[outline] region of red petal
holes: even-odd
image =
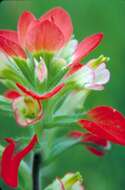
[[[21,151],[16,154],[13,159],[13,160],[17,160],[16,161],[18,160],[21,161],[34,147],[38,141],[37,136],[38,135],[34,135],[31,140],[29,144]]]
[[[74,138],[78,138],[83,137],[83,139],[81,141],[84,143],[91,143],[96,145],[101,146],[105,148],[108,146],[108,141],[99,137],[99,136],[94,135],[89,133],[85,133],[78,131],[74,131],[70,133],[70,136]],[[94,154],[96,154],[98,156],[103,156],[105,154],[105,150],[101,149],[103,150],[100,150],[97,148],[91,145],[86,145],[86,148],[91,152]]]
[[[86,133],[84,137],[84,138],[83,142],[92,143],[96,145],[102,146],[102,147],[106,148],[108,145],[108,141],[104,139],[103,139],[98,136],[92,134]],[[98,156],[103,156],[105,154],[105,150],[100,150],[97,148],[90,145],[89,145],[85,147],[87,148],[87,149],[94,154]]]
[[[23,48],[24,46],[25,48],[25,41],[27,32],[30,25],[35,19],[36,21],[36,19],[33,14],[27,11],[26,11],[24,12],[23,12],[19,19],[18,24],[18,35],[19,41]]]
[[[1,176],[5,182],[5,183],[9,185],[11,183],[10,174],[10,161],[13,155],[14,150],[15,146],[15,142],[11,139],[9,138],[5,140],[10,144],[4,149],[2,156],[1,163]]]
[[[125,145],[125,132],[121,132],[121,130],[117,129],[115,125],[114,126],[97,124],[94,122],[89,121],[85,120],[80,120],[79,123],[82,124],[83,128],[87,129],[89,131],[94,134],[98,136],[100,136],[100,138],[103,138],[113,142],[114,143],[122,145]]]
[[[67,77],[73,74],[83,67],[85,65],[78,63],[77,64],[69,65],[70,69],[68,73],[66,74],[66,78]]]
[[[41,50],[52,51],[52,52],[57,50],[64,46],[64,37],[62,33],[58,27],[53,23],[52,23],[47,20],[46,21],[40,22],[35,22],[32,27],[31,26],[27,34],[26,43],[27,48],[31,51],[39,51]]]
[[[17,44],[16,43],[5,38],[1,36],[0,37],[0,50],[4,52],[5,53],[6,53],[11,56],[19,56],[23,58],[26,58],[26,55],[22,48]]]
[[[17,32],[16,31],[6,30],[0,30],[0,36],[1,36],[16,43],[18,44],[18,39]]]
[[[41,21],[48,20],[56,24],[62,32],[64,36],[65,40],[65,42],[68,42],[69,41],[71,37],[73,32],[73,28],[71,19],[69,15],[63,8],[57,7],[55,8],[54,8],[50,10],[46,13],[40,18]]]
[[[19,97],[21,95],[15,90],[7,90],[4,94],[5,97],[10,99],[13,100]]]
[[[19,152],[14,155],[15,143],[12,139],[9,139],[9,144],[5,149],[2,156],[1,165],[2,165],[1,172],[1,176],[5,183],[11,187],[12,188],[16,188],[18,185],[18,172],[21,160],[33,149],[37,142],[37,137],[35,134],[32,139],[31,140],[31,141],[23,150]]]
[[[29,90],[20,84],[18,83],[16,83],[17,87],[26,94],[34,98],[35,99],[40,100],[44,100],[50,98],[56,94],[64,87],[64,83],[61,84],[56,87],[49,92],[45,94],[39,95],[34,92],[30,90]]]
[[[81,42],[79,44],[76,50],[74,57],[74,62],[78,62],[86,56],[98,46],[101,41],[103,37],[103,34],[101,33],[97,33],[99,34],[95,34],[90,36],[86,38]]]
[[[88,116],[90,117],[92,121],[96,122],[98,124],[110,125],[114,126],[113,125],[117,126],[117,129],[119,129],[123,131],[125,131],[125,117],[119,112],[115,109],[111,107],[105,106],[100,106],[96,107],[92,109],[88,112]]]

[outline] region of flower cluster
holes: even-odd
[[[80,139],[87,149],[98,156],[102,156],[109,149],[110,142],[122,145],[125,145],[125,119],[123,115],[113,108],[106,106],[100,106],[92,109],[88,112],[85,112],[84,103],[86,98],[91,90],[103,90],[105,84],[110,80],[110,73],[106,66],[109,58],[102,55],[85,63],[84,58],[96,48],[100,43],[103,37],[102,33],[94,34],[84,39],[79,44],[78,42],[73,34],[73,27],[71,19],[67,12],[59,7],[52,9],[38,19],[31,13],[26,11],[20,16],[17,27],[17,31],[7,30],[0,30],[0,81],[8,88],[0,97],[0,107],[3,112],[9,112],[16,120],[17,124],[22,127],[34,126],[34,136],[28,146],[27,146],[21,151],[15,153],[15,141],[12,139],[6,139],[9,144],[4,150],[2,154],[0,171],[1,175],[0,176],[4,181],[5,183],[14,188],[18,186],[18,169],[21,161],[27,153],[29,153],[36,143],[41,143],[41,136],[44,129],[56,127],[62,125],[67,125],[67,120],[70,127],[74,123],[78,128],[77,132],[71,129],[69,138]],[[70,179],[71,184],[64,179],[62,180],[58,179],[51,185],[51,189],[72,189],[84,189],[78,181],[79,180],[73,181],[72,180],[76,179],[73,173],[65,178],[72,178]]]

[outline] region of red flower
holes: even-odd
[[[16,31],[6,30],[1,30],[0,33],[0,50],[1,50],[7,53],[8,55],[13,56],[19,56],[26,59],[26,55],[24,49],[26,48],[34,52],[42,50],[49,51],[53,52],[58,50],[64,46],[69,40],[71,38],[73,29],[70,17],[69,16],[64,9],[58,7],[51,10],[44,15],[38,20],[36,19],[32,13],[26,11],[21,15],[19,19],[18,24],[17,33]]]
[[[33,149],[37,142],[37,137],[38,136],[34,135],[29,144],[22,150],[18,152],[15,152],[16,143],[13,139],[9,138],[8,138],[5,140],[9,143],[8,145],[5,149],[2,156],[1,163],[1,177],[6,184],[12,188],[16,188],[18,185],[18,172],[21,161],[29,152]]]
[[[70,136],[74,138],[78,138],[82,137],[81,143],[82,142],[83,142],[88,150],[94,154],[98,156],[103,156],[106,152],[106,151],[109,147],[110,144],[108,143],[110,142],[105,139],[101,138],[98,136],[94,135],[90,133],[85,133],[78,131],[74,131],[70,133]]]
[[[94,108],[90,110],[87,114],[87,115],[89,118],[89,120],[85,119],[80,119],[78,123],[85,129],[87,129],[87,130],[95,135],[99,136],[99,137],[110,141],[117,144],[124,145],[125,145],[125,117],[119,112],[115,109],[111,107],[104,106],[100,106],[95,108]]]
[[[18,23],[17,32],[16,31],[6,30],[1,30],[0,33],[0,50],[6,52],[8,55],[13,56],[19,56],[23,58],[26,58],[25,49],[27,49],[32,52],[43,51],[48,51],[53,52],[57,51],[62,48],[69,42],[72,36],[73,30],[71,19],[67,12],[63,9],[59,7],[57,7],[50,10],[46,13],[38,20],[37,20],[33,14],[27,11],[23,12],[19,19]],[[73,57],[73,64],[77,64],[83,58],[96,48],[100,42],[103,36],[102,32],[88,37],[78,44]]]

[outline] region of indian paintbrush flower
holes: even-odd
[[[12,101],[14,115],[16,115],[16,121],[21,125],[29,125],[33,122],[26,122],[29,121],[29,115],[26,116],[23,111],[19,111],[17,104],[21,103],[24,110],[28,108],[24,102],[25,96],[31,96],[27,99],[33,100],[32,109],[38,110],[39,113],[34,115],[33,123],[38,121],[41,117],[41,112],[42,105],[42,101],[52,97],[62,90],[65,86],[65,80],[62,79],[68,71],[79,62],[87,55],[98,46],[101,41],[103,37],[102,33],[95,34],[90,36],[86,38],[79,44],[72,34],[73,34],[73,27],[71,19],[68,13],[64,9],[57,7],[46,13],[37,20],[34,15],[28,11],[24,11],[20,17],[17,26],[17,31],[7,30],[0,30],[0,47],[2,60],[1,60],[0,73],[1,82],[5,85],[11,90],[15,91],[20,94],[20,97]],[[37,104],[40,105],[40,109],[37,108]],[[84,70],[83,73],[84,76]]]
[[[97,155],[100,156],[104,155],[111,142],[122,145],[125,145],[125,119],[123,115],[113,108],[105,106],[100,106],[92,109],[88,112],[85,111],[84,103],[91,89],[92,90],[103,90],[105,84],[110,80],[110,73],[107,67],[108,58],[102,55],[97,58],[91,59],[85,64],[82,62],[84,58],[96,48],[100,43],[104,35],[100,32],[89,36],[84,39],[79,43],[73,34],[73,27],[71,19],[68,13],[63,8],[57,7],[50,10],[38,19],[30,12],[24,11],[20,17],[17,26],[17,31],[7,30],[0,30],[0,81],[8,88],[0,97],[0,109],[10,113],[12,112],[18,124],[23,127],[33,125],[32,129],[35,134],[30,143],[22,151],[16,152],[15,151],[16,142],[10,138],[7,139],[8,145],[3,152],[1,162],[1,177],[5,183],[14,188],[18,186],[18,171],[21,160],[31,151],[37,142],[37,140],[41,146],[41,137],[45,127],[49,128],[71,125],[77,125],[81,126],[81,132],[78,130],[69,133],[74,138],[80,138],[80,142],[84,144],[88,150]],[[57,178],[46,190],[52,189],[53,190],[82,190],[84,189],[81,183],[81,177],[78,173],[66,175],[63,179]],[[35,130],[38,126],[42,128]]]

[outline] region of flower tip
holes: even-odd
[[[34,142],[38,143],[38,137],[36,133],[33,137],[33,142]]]
[[[100,32],[96,34],[100,39],[101,40],[104,36],[105,35],[101,32]]]
[[[11,144],[15,144],[14,140],[11,138],[5,138],[5,140],[6,142]]]

